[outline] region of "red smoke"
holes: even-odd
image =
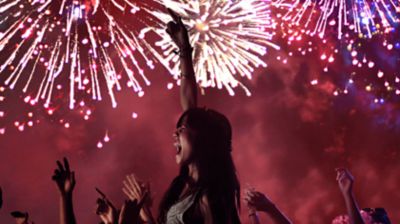
[[[233,126],[233,152],[242,186],[250,185],[265,193],[296,223],[330,223],[333,218],[345,212],[344,203],[336,183],[334,168],[341,166],[349,167],[355,177],[355,192],[361,207],[386,207],[394,224],[400,221],[400,195],[399,130],[377,122],[377,118],[389,116],[386,111],[374,111],[355,99],[333,97],[329,80],[315,88],[309,84],[314,68],[293,60],[288,66],[276,66],[256,74],[252,86],[253,96],[249,98],[238,90],[237,96],[231,97],[222,91],[208,90],[206,96],[200,96],[200,104],[218,110],[227,115]],[[167,91],[166,85],[168,77],[161,72],[156,72],[152,75],[153,83],[143,98],[138,98],[127,92],[120,93],[118,109],[112,109],[108,103],[96,105],[96,111],[90,121],[84,123],[82,119],[71,122],[71,128],[66,129],[58,124],[43,120],[40,125],[22,132],[9,130],[6,135],[0,137],[0,182],[4,195],[4,206],[0,213],[0,223],[12,223],[10,211],[17,210],[28,211],[35,223],[58,223],[58,194],[51,176],[56,166],[55,161],[65,156],[69,157],[72,168],[76,171],[75,210],[79,224],[99,222],[94,212],[97,194],[93,188],[98,187],[119,206],[123,200],[122,183],[125,175],[133,172],[146,181],[150,179],[156,206],[167,185],[177,172],[172,143],[172,133],[180,113],[177,88]],[[107,129],[112,140],[101,149],[96,148],[97,141],[103,138]],[[243,223],[248,223],[246,211],[242,208]],[[138,119],[132,119],[132,112],[138,113]],[[260,216],[265,221],[267,216]]]

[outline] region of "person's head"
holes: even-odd
[[[360,210],[360,214],[365,224],[391,224],[391,223],[387,214],[384,208],[364,208]],[[332,224],[349,224],[350,222],[348,215],[340,215],[335,218],[332,222]]]
[[[364,208],[361,210],[361,214],[364,216],[368,216],[371,221],[370,223],[375,224],[389,224],[391,223],[389,219],[388,215],[385,209],[383,208]]]
[[[177,123],[174,135],[175,140],[174,144],[177,150],[176,161],[180,166],[186,166],[191,163],[195,163],[197,165],[201,165],[204,161],[216,156],[220,159],[230,154],[231,148],[231,142],[232,132],[230,124],[227,118],[223,115],[213,110],[202,108],[193,108],[182,114]]]
[[[198,179],[195,185],[200,191],[206,192],[211,205],[211,209],[219,213],[217,209],[230,209],[236,211],[236,206],[239,206],[240,187],[235,168],[231,154],[232,148],[231,144],[232,134],[231,126],[227,118],[219,112],[210,109],[202,108],[190,109],[183,113],[177,123],[177,130],[175,133],[175,144],[177,151],[176,160],[180,167],[180,174],[172,183],[160,205],[160,214],[159,218],[163,219],[168,210],[178,198],[188,177],[188,168],[189,164],[196,166],[198,173]],[[225,218],[215,217],[215,219],[223,220],[221,223],[226,223]]]

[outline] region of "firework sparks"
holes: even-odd
[[[278,0],[273,4],[283,12],[282,18],[284,26],[289,26],[289,32],[293,35],[299,35],[299,33],[305,33],[311,35],[316,35],[323,37],[330,29],[337,33],[337,38],[341,39],[347,31],[351,31],[360,35],[358,36],[370,38],[377,33],[386,33],[392,31],[395,25],[399,23],[400,1],[396,0],[319,0],[315,1],[309,0],[302,1],[298,0]],[[300,27],[301,31],[292,30],[296,27]]]
[[[69,108],[75,108],[78,100],[78,92],[89,95],[93,100],[102,100],[103,87],[110,97],[113,107],[117,106],[114,90],[121,90],[124,74],[126,74],[127,85],[141,96],[143,91],[141,83],[151,84],[144,74],[143,69],[136,58],[140,57],[150,69],[154,68],[153,62],[146,54],[142,46],[144,41],[135,34],[132,27],[120,22],[122,16],[129,16],[139,11],[140,7],[127,0],[119,0],[102,1],[98,0],[86,1],[62,0],[39,0],[23,1],[0,1],[0,24],[2,28],[0,32],[0,52],[8,57],[1,56],[0,61],[0,74],[4,73],[2,80],[8,88],[13,89],[20,85],[23,92],[29,96],[31,105],[43,100],[45,107],[49,107],[54,97],[61,97],[56,95],[55,90],[63,90],[65,83],[70,83],[65,87],[69,93]]]
[[[156,0],[156,2],[167,6],[178,13],[182,18],[183,22],[188,28],[190,35],[190,40],[194,50],[193,54],[195,63],[195,70],[197,81],[201,87],[216,87],[220,89],[225,88],[231,95],[235,95],[233,88],[241,86],[249,96],[250,92],[238,79],[238,75],[251,79],[255,67],[261,66],[266,67],[267,65],[260,57],[266,54],[268,46],[278,50],[280,48],[270,41],[274,34],[275,23],[270,16],[270,5],[268,1],[251,0],[245,1],[194,1],[172,0]],[[178,55],[172,53],[176,48],[169,36],[165,31],[166,25],[171,19],[169,14],[161,11],[152,11],[151,13],[156,19],[153,26],[142,30],[141,37],[143,37],[152,31],[158,35],[162,39],[155,44],[159,50],[152,48],[154,55],[159,59],[160,63],[166,67],[176,80],[179,78],[179,61]]]

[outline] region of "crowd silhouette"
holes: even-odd
[[[140,181],[134,174],[127,175],[124,181],[122,190],[126,197],[125,203],[119,208],[114,205],[100,189],[95,188],[99,194],[96,210],[100,223],[107,224],[129,224],[144,223],[157,224],[238,224],[242,222],[256,224],[261,223],[258,213],[267,215],[271,223],[280,224],[291,224],[291,220],[263,193],[251,187],[244,190],[243,198],[241,200],[240,187],[232,157],[232,132],[230,123],[224,115],[212,109],[197,107],[197,88],[192,56],[192,47],[187,29],[179,16],[174,12],[168,9],[173,20],[168,25],[166,31],[179,49],[181,75],[180,100],[183,112],[177,123],[174,138],[174,143],[176,150],[176,162],[180,167],[179,172],[170,184],[160,203],[157,217],[153,216],[151,207],[153,202],[149,183]],[[383,208],[360,210],[353,190],[354,178],[346,168],[338,168],[336,180],[344,199],[344,204],[347,210],[347,215],[339,216],[332,221],[333,224],[390,224],[388,216]],[[64,157],[63,161],[57,161],[52,179],[57,187],[59,195],[59,224],[73,224],[80,223],[75,219],[73,194],[76,184],[75,173],[71,168],[68,160]],[[28,212],[15,211],[11,213],[17,224],[31,224]],[[248,220],[240,220],[239,213],[241,206],[243,200],[248,216]],[[0,209],[3,203],[3,191],[0,187]]]

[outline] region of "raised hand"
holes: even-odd
[[[96,213],[100,218],[104,224],[116,224],[118,219],[118,212],[117,210],[113,205],[107,198],[106,195],[97,188],[96,189],[96,190],[101,196],[102,197],[97,199],[97,204]]]
[[[143,205],[150,206],[151,206],[152,202],[152,201],[149,195],[150,193],[150,186],[148,182],[145,183],[138,181],[134,174],[131,174],[126,176],[126,180],[123,181],[123,191],[127,197],[131,200],[139,200],[146,194],[148,195],[146,200]]]
[[[73,191],[76,182],[75,181],[75,174],[72,170],[71,172],[68,161],[65,157],[63,160],[64,161],[64,165],[59,161],[57,161],[57,163],[58,169],[55,170],[53,175],[52,178],[56,183],[58,187],[59,191],[61,195],[71,195]]]
[[[181,17],[175,12],[168,8],[168,11],[171,16],[173,20],[167,24],[166,32],[171,36],[171,38],[178,47],[179,48],[181,80],[180,95],[180,100],[183,111],[193,108],[197,107],[197,86],[195,74],[192,57],[192,48],[190,43],[189,36],[188,32],[182,21]]]
[[[274,204],[269,198],[262,193],[257,191],[256,192],[254,188],[250,188],[245,191],[245,195],[244,200],[249,208],[250,212],[253,210],[260,211],[267,213],[271,218],[275,224],[291,224],[291,222],[288,217],[285,216]],[[258,216],[251,216],[253,223],[259,223],[257,217]]]
[[[337,168],[336,170],[337,174],[336,179],[338,182],[339,187],[344,197],[346,206],[351,224],[364,224],[361,214],[360,214],[358,205],[354,195],[352,191],[354,180],[353,176],[351,174],[347,169],[343,168]]]
[[[139,202],[136,200],[126,200],[123,206],[122,206],[119,218],[118,224],[135,224],[139,223],[139,213],[142,207],[144,201],[146,197],[146,194]]]
[[[347,169],[343,168],[337,168],[336,170],[337,174],[336,179],[338,182],[339,187],[341,191],[344,195],[349,194],[353,191],[352,190],[354,179],[350,172]]]
[[[13,216],[16,222],[16,224],[29,224],[28,219],[29,221],[29,214],[27,212],[13,211],[12,213],[11,211],[11,216]]]
[[[245,195],[244,199],[246,203],[249,208],[253,208],[258,211],[267,211],[271,208],[275,206],[274,205],[269,198],[268,198],[263,194],[260,192],[256,191],[252,189],[249,189],[245,191]]]
[[[58,168],[54,171],[54,175],[52,177],[53,181],[55,181],[57,185],[58,189],[60,193],[60,224],[76,224],[76,221],[73,209],[73,198],[72,193],[75,186],[75,174],[70,169],[68,161],[65,157],[64,160],[64,166],[59,160],[57,163]]]
[[[167,9],[173,20],[168,23],[167,26],[166,32],[167,32],[178,47],[180,49],[191,49],[190,44],[188,32],[182,21],[181,17],[175,12],[169,8]]]
[[[150,196],[150,186],[148,182],[146,183],[142,183],[136,179],[135,174],[131,174],[126,176],[126,180],[123,181],[123,189],[122,189],[126,196],[131,200],[136,200],[138,201],[146,195],[147,195],[143,205],[143,207],[140,212],[140,216],[143,221],[147,222],[154,223],[150,208],[152,204],[152,199]]]

